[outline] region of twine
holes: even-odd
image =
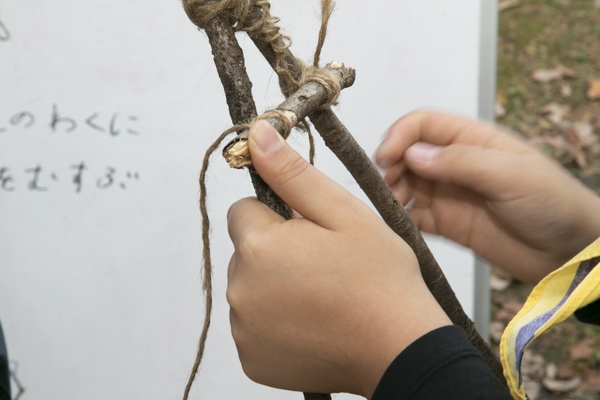
[[[324,109],[336,104],[341,90],[340,85],[335,76],[328,71],[319,67],[321,53],[327,34],[328,23],[335,6],[334,0],[321,0],[321,25],[319,33],[318,42],[313,59],[313,65],[308,68],[302,60],[298,59],[301,66],[300,79],[296,80],[287,70],[285,62],[285,52],[291,45],[292,41],[290,37],[282,34],[278,25],[280,19],[271,15],[270,11],[271,5],[267,0],[183,0],[183,6],[190,20],[200,29],[204,29],[209,21],[218,16],[226,17],[237,31],[244,31],[253,36],[257,36],[270,45],[276,55],[276,72],[282,78],[281,89],[286,98],[310,81],[318,82],[326,88],[329,98],[323,106]]]
[[[312,66],[308,67],[300,59],[301,71],[300,77],[297,81],[285,68],[285,53],[291,44],[291,39],[281,33],[277,23],[281,20],[270,14],[270,2],[262,0],[183,0],[183,6],[190,20],[202,30],[208,22],[219,15],[227,18],[237,31],[244,31],[251,35],[258,35],[272,47],[277,57],[276,70],[281,79],[280,84],[281,89],[286,98],[310,81],[317,82],[325,88],[329,98],[321,108],[327,108],[337,103],[341,90],[341,85],[338,80],[331,72],[319,67],[321,52],[326,38],[329,19],[334,9],[334,0],[321,0],[322,11],[321,16],[322,22]],[[197,375],[204,353],[212,312],[212,265],[210,247],[210,221],[207,209],[206,175],[209,167],[211,157],[229,135],[248,129],[257,120],[274,118],[280,121],[283,127],[282,137],[287,138],[293,128],[299,125],[308,133],[310,148],[309,161],[314,165],[314,139],[307,121],[301,119],[296,126],[279,110],[269,110],[246,124],[236,125],[223,132],[207,150],[205,154],[199,178],[200,192],[200,208],[202,219],[203,263],[203,290],[205,294],[205,318],[199,342],[197,355],[185,389],[183,400],[187,400],[193,383]],[[251,162],[246,140],[245,158]]]

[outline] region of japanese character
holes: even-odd
[[[116,125],[117,120],[120,114],[116,113],[112,116],[109,131],[112,136],[117,136],[122,132],[119,130],[117,130]],[[127,133],[134,135],[138,135],[140,133],[130,128],[127,128]],[[130,121],[135,122],[139,119],[135,116],[129,116],[128,119]]]
[[[107,167],[106,170],[107,171],[104,176],[98,179],[96,183],[98,188],[103,189],[109,188],[114,182],[114,175],[117,171],[115,169],[111,167]]]
[[[118,115],[118,113],[115,113],[111,119],[110,126],[110,134],[113,136],[118,136],[120,132],[121,131],[116,130],[115,127],[116,122]]]
[[[134,135],[138,135],[139,133],[139,132],[129,128],[127,131],[128,133]],[[137,116],[130,116],[128,117],[129,121],[137,122],[138,118]]]
[[[35,117],[32,112],[25,111],[18,113],[11,117],[10,120],[11,125],[15,126],[19,125],[24,121],[22,120],[27,120],[27,122],[23,124],[25,125],[23,126],[27,128],[32,126],[35,122]]]
[[[14,179],[12,175],[10,175],[9,169],[5,167],[1,167],[3,168],[0,168],[0,188],[5,191],[10,192],[14,191],[15,190],[14,186],[10,185],[10,184],[14,182]]]
[[[63,117],[61,117],[58,113],[57,107],[54,103],[53,107],[51,127],[53,132],[56,132],[57,126],[62,123],[70,124],[69,128],[64,131],[67,132],[71,132],[75,130],[77,126],[77,124],[74,119]]]
[[[39,186],[39,179],[42,168],[39,164],[36,167],[25,170],[26,173],[33,173],[33,175],[32,180],[28,182],[28,188],[33,191],[46,191],[47,189],[48,188]]]
[[[92,128],[101,132],[105,132],[104,128],[103,128],[93,122],[98,117],[98,113],[95,113],[86,119],[86,124]]]
[[[8,41],[11,37],[11,35],[8,29],[4,23],[0,20],[0,41]]]
[[[76,186],[76,192],[79,193],[81,192],[83,182],[82,179],[83,175],[83,171],[87,169],[83,161],[81,163],[76,165],[72,165],[71,168],[76,170],[76,174],[73,177],[73,182]]]

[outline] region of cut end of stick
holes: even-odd
[[[247,139],[240,139],[225,148],[223,152],[224,157],[231,168],[240,169],[252,165]]]

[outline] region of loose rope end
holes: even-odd
[[[252,165],[252,163],[249,151],[248,140],[246,139],[240,139],[224,149],[223,154],[225,159],[231,168],[240,169]]]

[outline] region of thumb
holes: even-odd
[[[407,167],[415,174],[426,179],[442,183],[451,183],[461,187],[469,189],[486,197],[490,200],[500,200],[504,198],[515,189],[515,183],[521,180],[523,170],[526,166],[528,155],[489,149],[476,146],[453,144],[446,146],[435,146],[421,141],[408,148],[404,156]]]
[[[312,166],[295,151],[287,143],[267,121],[259,120],[252,125],[249,132],[249,146],[252,162],[258,173],[267,184],[289,205],[304,217],[328,229],[334,229],[340,226],[348,212],[356,212],[355,208],[360,208],[362,204],[342,187]]]

